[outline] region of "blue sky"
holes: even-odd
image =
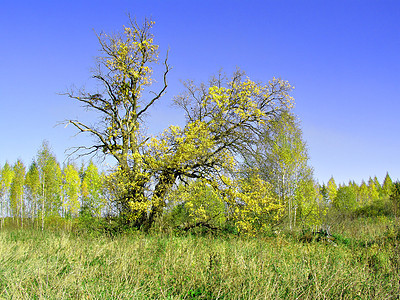
[[[400,178],[400,117],[400,1],[299,1],[166,1],[74,1],[14,1],[2,0],[0,12],[0,125],[2,136],[0,147],[0,165],[7,160],[13,164],[19,157],[28,165],[35,156],[43,140],[48,140],[59,161],[65,160],[64,149],[90,142],[90,137],[74,137],[74,129],[54,125],[68,118],[90,118],[79,105],[66,97],[58,95],[72,86],[94,86],[89,76],[99,49],[95,32],[118,32],[128,22],[127,13],[139,20],[150,16],[156,23],[153,31],[162,58],[169,48],[169,61],[172,66],[167,93],[151,112],[149,119],[149,132],[157,132],[171,124],[183,124],[182,112],[170,106],[172,98],[183,90],[182,80],[192,79],[198,82],[205,81],[222,68],[228,75],[239,66],[252,80],[266,82],[274,76],[283,78],[296,87],[293,93],[296,103],[295,112],[302,122],[304,138],[307,142],[316,180],[326,183],[332,174],[337,182],[358,181],[376,175],[381,181],[388,170],[393,180]]]

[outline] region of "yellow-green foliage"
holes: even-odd
[[[279,199],[273,194],[271,185],[263,180],[258,175],[254,175],[248,178],[239,181],[240,189],[235,194],[237,201],[234,205],[233,211],[235,220],[238,227],[239,231],[248,234],[253,235],[257,233],[267,233],[271,231],[271,226],[278,222],[283,215],[284,210],[284,206],[279,203]]]
[[[317,189],[312,179],[313,178],[309,178],[298,182],[296,192],[296,203],[298,207],[298,215],[299,223],[301,223],[302,227],[310,227],[321,226],[323,222],[324,218],[327,213],[327,207],[324,206],[321,199],[318,196]]]
[[[83,193],[82,202],[85,207],[88,208],[93,216],[100,217],[103,209],[105,205],[104,200],[101,196],[103,181],[103,175],[99,173],[98,169],[91,160],[87,168],[86,168],[82,182],[82,189]]]
[[[146,127],[143,117],[152,105],[161,98],[167,87],[167,75],[170,69],[166,58],[164,62],[163,83],[159,92],[152,92],[153,98],[142,97],[144,90],[153,82],[151,77],[154,65],[158,60],[158,45],[154,44],[151,28],[155,22],[147,20],[140,26],[132,19],[129,26],[124,28],[123,34],[115,35],[102,34],[98,36],[102,55],[99,59],[99,65],[93,77],[104,86],[104,93],[70,92],[68,96],[84,104],[85,107],[99,113],[100,119],[98,126],[90,126],[76,120],[69,120],[67,124],[72,124],[81,133],[88,133],[95,137],[97,143],[88,150],[92,152],[99,150],[114,157],[118,163],[115,173],[109,176],[111,191],[116,197],[118,207],[128,219],[140,226],[150,227],[155,219],[163,213],[166,206],[166,196],[176,185],[198,179],[211,187],[213,191],[232,195],[228,178],[237,171],[237,155],[239,150],[251,142],[261,125],[265,125],[273,119],[283,110],[291,110],[294,100],[288,93],[293,89],[288,82],[275,77],[265,85],[248,79],[243,72],[236,71],[230,80],[221,74],[206,84],[196,86],[191,82],[185,84],[186,91],[175,98],[175,104],[183,109],[187,122],[183,127],[172,125],[158,136],[147,136],[142,129]],[[204,219],[206,214],[202,209],[200,204],[188,201],[188,205],[194,218]],[[264,201],[260,206],[265,207],[264,198],[260,197],[260,201]],[[196,195],[197,200],[205,197]],[[231,199],[231,205],[236,202]]]
[[[18,160],[15,164],[13,170],[14,168],[14,176],[10,188],[10,205],[13,218],[14,217],[18,217],[23,218],[24,204],[23,198],[24,194],[25,172],[25,167],[22,161]]]
[[[189,222],[194,223],[198,223],[198,222],[210,224],[217,226],[222,226],[225,222],[227,215],[225,207],[226,206],[223,197],[219,191],[214,189],[203,180],[195,180],[186,185],[179,185],[177,189],[170,194],[168,198],[172,200],[172,205],[175,206],[180,204],[183,205],[189,216]]]
[[[198,191],[206,184],[216,193],[232,189],[232,185],[226,174],[237,170],[233,144],[237,146],[237,139],[244,143],[248,138],[246,133],[249,128],[254,127],[267,121],[269,112],[258,103],[259,99],[269,98],[271,89],[279,87],[285,90],[290,88],[287,82],[275,79],[267,86],[263,87],[247,79],[242,81],[237,78],[227,84],[227,88],[213,86],[209,87],[200,103],[196,103],[194,109],[204,110],[202,114],[195,117],[188,117],[188,121],[184,128],[177,126],[171,126],[160,135],[150,139],[141,146],[142,151],[137,151],[128,156],[133,165],[132,170],[125,171],[121,166],[110,178],[121,199],[125,199],[131,211],[131,219],[137,219],[155,207],[165,207],[165,195],[180,180],[184,182],[191,178],[199,178],[193,191],[188,192],[192,187],[179,186],[180,196],[187,200],[189,194],[193,192],[194,198],[189,201],[185,200],[188,209],[195,220],[213,218],[213,208],[206,214],[202,209],[203,205],[195,201],[208,201],[208,207],[221,207],[220,197],[212,196],[206,200],[204,196],[199,196]],[[249,209],[254,208],[259,210],[266,207],[265,199],[261,196],[250,200],[246,195],[247,199],[240,201],[249,202],[244,214],[248,223]],[[291,106],[291,99],[288,95],[281,104],[286,108]],[[259,206],[255,205],[255,201],[262,201]],[[245,228],[243,218],[241,227]],[[258,215],[260,211],[256,211],[254,215]],[[217,202],[211,205],[212,200]],[[272,106],[277,104],[268,103]]]
[[[142,215],[142,214],[147,212],[151,205],[151,201],[146,198],[144,192],[144,188],[140,184],[144,182],[146,183],[148,179],[145,173],[133,173],[124,171],[122,168],[118,167],[115,171],[109,174],[105,178],[105,182],[107,189],[111,192],[111,196],[115,201],[119,210],[125,212],[125,217],[132,221],[138,220]]]
[[[327,185],[327,190],[329,199],[332,204],[335,200],[337,193],[337,189],[338,189],[335,181],[333,177],[331,177],[328,182]]]
[[[64,185],[63,183],[64,197],[64,201],[63,206],[67,214],[73,217],[77,216],[79,211],[80,205],[79,199],[80,193],[80,188],[81,180],[79,174],[74,165],[68,164],[63,171],[63,177]]]

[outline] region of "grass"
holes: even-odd
[[[395,235],[389,235],[381,222],[363,221],[359,225],[364,224],[363,232],[371,231],[366,244],[367,235],[359,235],[352,226],[346,231],[337,229],[337,246],[318,242],[303,243],[293,236],[280,235],[276,237],[254,238],[199,236],[186,236],[134,233],[112,237],[75,234],[61,231],[5,230],[0,233],[0,294],[3,299],[399,299],[400,289],[399,285],[400,247]]]

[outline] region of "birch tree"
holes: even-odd
[[[327,189],[328,197],[330,202],[333,203],[336,198],[338,188],[334,178],[333,179],[333,175],[329,180],[327,184]]]
[[[63,183],[64,201],[63,206],[65,213],[65,217],[72,218],[77,217],[80,207],[80,201],[79,203],[81,180],[78,171],[73,164],[67,164],[63,171]]]
[[[38,223],[39,218],[38,214],[39,208],[40,186],[40,180],[39,171],[37,167],[37,165],[35,161],[33,161],[29,168],[29,169],[26,175],[25,182],[26,197],[30,205],[30,211],[32,222],[33,225],[34,223],[35,217]]]
[[[312,207],[304,204],[307,201],[315,201],[316,197],[316,193],[312,176],[312,170],[308,165],[308,155],[306,145],[302,138],[302,132],[295,116],[286,111],[277,118],[266,125],[262,134],[258,136],[258,140],[255,147],[251,148],[245,156],[245,163],[246,167],[251,169],[255,166],[265,180],[273,186],[276,194],[279,198],[280,202],[286,209],[290,229],[296,226],[296,220],[301,212],[301,208]]]
[[[51,153],[50,148],[48,142],[44,141],[41,148],[38,153],[37,158],[37,162],[39,171],[41,188],[41,210],[42,230],[44,229],[44,225],[45,217],[53,215],[59,215],[62,207],[62,201],[61,197],[62,185],[61,169],[57,161],[55,156]]]
[[[104,200],[102,196],[102,191],[103,177],[99,172],[97,166],[90,160],[89,164],[84,173],[82,183],[82,206],[89,211],[92,216],[100,217],[102,209],[105,205]]]
[[[2,216],[1,221],[1,228],[3,228],[6,215],[7,217],[8,215],[8,209],[10,201],[10,189],[12,180],[14,176],[14,172],[10,165],[9,165],[7,161],[1,170],[0,177],[0,188],[1,212]]]
[[[23,228],[24,208],[25,210],[24,203],[24,192],[25,170],[25,166],[21,160],[17,160],[13,168],[14,172],[14,176],[11,184],[10,203],[12,214],[14,218],[20,219],[20,224]]]

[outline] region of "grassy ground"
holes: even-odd
[[[154,234],[147,235],[140,233],[113,237],[79,235],[60,231],[8,230],[0,232],[0,294],[3,299],[399,299],[400,289],[399,284],[400,249],[396,227],[388,227],[380,221],[363,220],[337,228],[337,246],[322,242],[302,243],[296,237],[283,235],[267,238],[212,237],[164,235]]]

